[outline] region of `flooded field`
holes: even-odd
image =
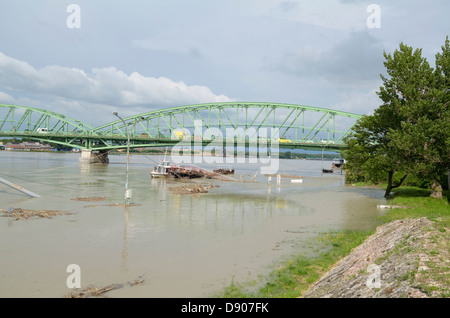
[[[231,280],[245,282],[270,272],[274,265],[291,255],[304,252],[311,246],[310,239],[323,231],[373,229],[377,224],[377,204],[384,203],[383,192],[376,189],[360,189],[344,184],[344,176],[338,173],[321,175],[322,167],[331,168],[331,162],[300,160],[280,160],[279,174],[303,176],[303,183],[291,183],[291,178],[282,178],[280,184],[258,173],[258,164],[234,164],[236,182],[202,179],[192,180],[195,184],[208,186],[204,193],[181,194],[169,189],[189,184],[185,180],[163,179],[152,179],[149,173],[162,156],[131,155],[129,170],[129,187],[132,191],[131,205],[124,206],[124,196],[126,173],[126,155],[109,155],[109,165],[87,165],[78,163],[79,153],[24,153],[0,151],[1,170],[0,176],[39,195],[36,199],[0,183],[0,207],[3,211],[36,210],[49,210],[66,212],[45,217],[16,219],[1,211],[4,217],[0,217],[0,297],[63,297],[72,290],[67,287],[67,267],[72,264],[78,265],[81,273],[81,288],[102,287],[118,283],[120,287],[107,292],[107,297],[207,297],[230,284]],[[216,165],[196,164],[202,168],[215,169]]]

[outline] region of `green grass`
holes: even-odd
[[[335,233],[327,233],[319,236],[316,241],[317,249],[322,250],[317,257],[310,257],[298,255],[279,265],[269,276],[265,278],[266,282],[256,292],[248,291],[248,285],[235,283],[233,279],[231,284],[214,297],[231,298],[292,298],[299,297],[340,259],[349,254],[351,250],[359,245],[373,232],[365,231],[344,231]]]
[[[395,190],[395,194],[393,199],[389,199],[388,203],[392,205],[408,206],[408,209],[393,209],[381,218],[385,222],[389,222],[396,219],[415,218],[426,217],[435,222],[439,223],[441,229],[450,226],[450,206],[447,199],[435,199],[430,197],[430,192],[431,191],[412,187],[403,187]],[[444,191],[444,197],[448,194]]]
[[[230,285],[214,297],[227,298],[250,298],[254,297],[267,298],[292,298],[302,296],[305,291],[334,265],[338,261],[349,254],[351,250],[359,245],[375,231],[342,231],[344,232],[322,234],[315,243],[318,255],[314,257],[298,255],[279,265],[269,276],[264,278],[264,284],[256,291],[249,291],[248,286],[232,281]],[[388,204],[410,207],[405,209],[392,209],[380,218],[386,223],[399,219],[428,217],[432,222],[440,237],[436,239],[441,244],[448,244],[450,221],[450,207],[448,202],[445,198],[448,194],[444,191],[444,199],[435,199],[430,197],[430,191],[412,187],[402,187],[395,190],[394,198],[388,200]],[[445,287],[449,281],[448,266],[438,264],[436,269],[430,270],[431,279],[437,281],[445,281]],[[421,283],[421,289],[430,294],[435,288],[426,282]],[[446,287],[440,291],[441,298],[449,295],[449,288]],[[415,276],[411,273],[403,278],[412,281]],[[439,253],[434,250],[429,250],[430,256],[435,256]]]

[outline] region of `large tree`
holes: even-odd
[[[376,111],[375,115],[367,116],[363,116],[354,126],[351,134],[346,138],[347,148],[342,152],[347,161],[345,168],[347,181],[360,181],[376,183],[382,181],[387,183],[385,197],[388,197],[393,189],[399,187],[407,176],[403,169],[403,164],[397,160],[393,159],[395,154],[389,146],[390,143],[387,136],[390,127],[394,125],[395,121],[392,116],[385,116],[385,113]]]
[[[442,186],[439,184],[449,168],[449,142],[450,138],[449,93],[448,70],[450,50],[448,36],[442,53],[436,55],[436,68],[432,74],[427,66],[426,73],[417,77],[424,82],[414,88],[419,90],[412,95],[415,99],[410,103],[406,103],[398,108],[402,115],[402,121],[399,129],[392,129],[388,135],[391,140],[391,147],[408,167],[408,171],[426,180],[430,180],[431,196],[442,199]]]
[[[432,188],[440,190],[438,179],[448,167],[449,151],[449,121],[448,98],[449,93],[448,86],[449,45],[448,37],[442,53],[436,56],[436,70],[433,69],[422,55],[422,51],[418,49],[414,50],[401,42],[399,49],[392,54],[384,53],[385,60],[384,64],[386,68],[388,76],[381,75],[384,84],[377,93],[383,103],[371,116],[364,116],[355,126],[351,135],[346,139],[348,147],[345,153],[348,161],[347,169],[349,176],[358,175],[373,181],[387,180],[386,198],[390,194],[391,190],[401,184],[408,174],[412,174],[425,178],[433,180]]]
[[[445,44],[442,48],[442,53],[438,53],[436,56],[436,67],[435,74],[436,78],[437,86],[441,91],[442,96],[442,107],[444,114],[442,117],[443,123],[443,131],[445,135],[444,139],[442,143],[443,148],[442,151],[443,164],[444,168],[442,169],[447,169],[447,183],[449,190],[449,199],[450,197],[450,44],[449,37],[447,36]]]

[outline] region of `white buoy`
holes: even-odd
[[[292,178],[291,183],[303,183],[303,180],[301,179],[293,179]]]
[[[129,204],[130,200],[131,202],[132,195],[132,191],[131,189],[127,189],[125,193],[125,198],[126,204]]]

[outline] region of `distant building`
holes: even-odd
[[[42,144],[38,142],[24,142],[22,143],[9,143],[4,146],[5,150],[10,151],[51,151],[52,149],[50,145],[46,144]]]

